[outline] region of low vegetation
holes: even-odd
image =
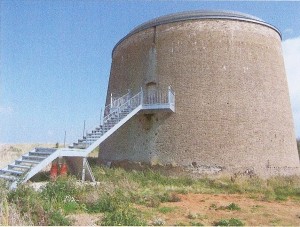
[[[29,185],[23,185],[14,191],[8,191],[2,182],[0,189],[0,225],[71,225],[75,223],[69,215],[84,213],[91,214],[102,214],[95,224],[115,226],[120,225],[131,225],[135,226],[148,225],[219,225],[235,226],[248,225],[247,220],[240,219],[239,215],[245,211],[238,202],[230,202],[226,204],[212,204],[206,208],[207,214],[189,212],[182,215],[182,208],[175,205],[180,203],[183,197],[192,194],[223,194],[228,195],[233,194],[244,195],[258,201],[300,201],[300,177],[278,177],[265,180],[254,177],[249,178],[243,177],[237,177],[234,181],[229,177],[215,179],[209,178],[204,178],[196,180],[188,177],[166,177],[157,172],[151,170],[139,171],[126,171],[119,168],[113,169],[98,167],[92,168],[99,184],[79,183],[72,177],[59,178],[54,182],[50,182],[39,190],[35,190]],[[221,212],[231,215],[231,218],[221,218],[217,217],[213,220],[207,218],[208,212]],[[173,221],[167,218],[170,214],[181,215],[185,222]],[[259,205],[251,208],[249,204],[249,210],[254,213],[264,208]]]

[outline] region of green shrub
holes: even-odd
[[[244,224],[241,220],[233,218],[229,219],[222,219],[214,223],[215,226],[244,226]]]
[[[237,205],[238,204],[232,203],[227,206],[225,208],[229,210],[237,210],[238,211],[242,209]]]
[[[166,192],[161,195],[159,195],[160,200],[162,203],[167,202],[177,202],[181,201],[180,197],[174,193],[172,192]]]
[[[169,213],[174,211],[176,209],[173,207],[162,207],[158,208],[158,210],[159,212],[164,214]]]
[[[113,212],[116,208],[118,206],[116,202],[112,196],[106,195],[104,195],[98,199],[95,203],[86,204],[86,208],[89,213],[93,213],[108,212]]]
[[[10,191],[8,198],[10,203],[16,204],[21,214],[29,216],[34,225],[45,225],[43,226],[52,225],[71,225],[72,223],[63,214],[61,209],[56,209],[53,205],[50,200],[44,198],[42,193],[34,191],[32,188],[25,185],[21,185],[14,191]]]
[[[85,204],[85,206],[88,212],[91,213],[97,213],[102,212],[100,213],[107,212],[114,212],[120,205],[129,206],[130,202],[130,198],[127,197],[121,190],[117,190],[114,194],[111,194],[111,195],[107,193],[100,196],[100,197],[97,201],[93,203],[89,203]]]
[[[205,225],[199,222],[195,222],[191,221],[190,224],[192,226],[203,226]]]
[[[140,219],[140,214],[136,209],[129,207],[121,206],[112,212],[106,212],[103,219],[101,223],[101,225],[108,226],[142,226],[147,224],[146,221]]]
[[[70,198],[74,198],[79,194],[79,190],[77,186],[76,185],[76,180],[77,179],[68,177],[68,178],[63,177],[59,177],[56,181],[51,181],[43,188],[42,193],[43,198],[52,202],[56,202],[60,203],[65,202],[66,199]]]
[[[48,225],[53,226],[68,226],[72,225],[71,221],[67,218],[59,211],[54,210],[49,213],[49,220]]]

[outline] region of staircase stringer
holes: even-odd
[[[60,149],[61,151],[61,155],[64,156],[69,156],[67,157],[73,156],[82,157],[86,157],[95,149],[104,141],[130,119],[140,111],[144,108],[141,108],[144,106],[140,105],[134,109],[125,117],[121,120],[104,134],[96,141],[87,148],[81,151],[73,151],[69,149]]]

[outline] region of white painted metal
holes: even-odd
[[[43,148],[37,148],[29,152],[18,159],[15,162],[0,170],[0,178],[12,181],[11,188],[15,188],[18,183],[23,183],[27,181],[58,157],[83,157],[83,166],[82,179],[84,179],[86,169],[94,181],[94,177],[90,167],[86,159],[89,153],[90,153],[131,118],[140,112],[145,111],[168,111],[175,112],[175,94],[171,87],[169,86],[168,90],[163,92],[159,90],[150,94],[146,94],[143,89],[135,95],[131,97],[131,93],[130,91],[125,95],[119,98],[115,98],[111,97],[111,104],[105,107],[104,113],[103,124],[97,127],[81,139],[68,148],[55,149]]]

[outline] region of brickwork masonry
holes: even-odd
[[[252,172],[263,177],[274,175],[282,175],[299,174],[299,162],[290,103],[282,53],[280,36],[276,31],[269,27],[249,22],[221,19],[187,21],[165,24],[143,30],[122,41],[114,50],[108,89],[107,103],[111,94],[125,94],[129,88],[135,94],[142,86],[145,90],[149,89],[147,82],[151,78],[151,90],[155,86],[164,89],[171,85],[176,93],[176,113],[158,113],[150,115],[140,114],[134,117],[103,143],[100,148],[99,159],[110,161],[118,161],[127,160],[135,162],[158,163],[164,165],[170,164],[185,167],[192,172],[205,172],[209,173],[224,172]],[[149,76],[149,69],[156,75]],[[151,55],[151,63],[148,62]]]

